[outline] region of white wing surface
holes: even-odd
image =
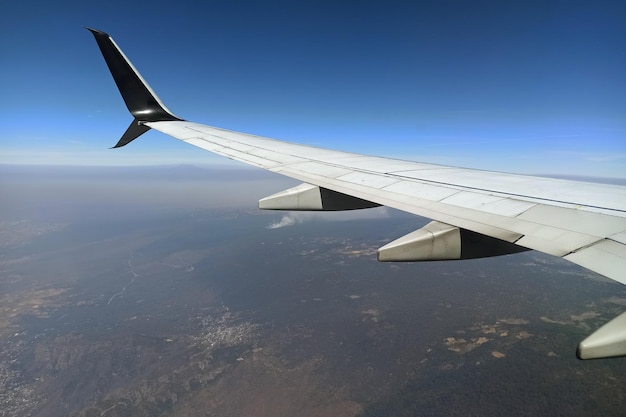
[[[566,259],[626,285],[626,187],[467,169],[362,155],[301,145],[208,126],[183,120],[172,114],[158,98],[106,32],[88,29],[93,33],[125,102],[134,119],[116,147],[123,146],[151,128],[208,151],[302,181],[302,185],[262,199],[259,203],[260,208],[290,210],[340,210],[365,208],[383,205],[432,219],[430,224],[379,249],[379,261],[412,261],[462,259],[492,256],[532,249]],[[578,356],[583,359],[626,355],[626,312],[593,334],[579,345]]]

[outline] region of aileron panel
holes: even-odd
[[[565,259],[589,269],[606,276],[614,280],[626,285],[626,274],[623,272],[626,271],[626,245],[611,240],[605,239],[595,244],[564,257]]]

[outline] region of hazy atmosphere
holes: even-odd
[[[0,127],[0,417],[279,416],[319,417],[450,416],[624,416],[626,360],[578,361],[574,355],[578,342],[625,309],[626,287],[573,264],[534,251],[493,258],[453,262],[377,263],[376,249],[426,224],[429,220],[384,207],[340,213],[273,212],[257,210],[258,199],[299,184],[295,181],[224,159],[152,131],[122,149],[111,150],[131,120],[87,26],[108,31],[171,110],[187,120],[316,146],[443,164],[618,183],[626,182],[626,103],[625,6],[620,1],[474,2],[177,2],[22,2],[5,3],[1,16]]]

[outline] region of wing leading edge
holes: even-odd
[[[379,261],[407,261],[464,259],[499,255],[533,249],[566,259],[626,285],[626,187],[552,179],[451,167],[341,152],[275,140],[186,121],[174,115],[160,100],[108,34],[88,28],[94,36],[124,100],[134,119],[115,147],[124,146],[148,130],[153,129],[208,151],[302,181],[302,185],[268,197],[259,202],[259,208],[287,210],[341,210],[365,208],[383,205],[433,219],[430,224],[379,249]],[[626,356],[626,312],[581,342],[577,354],[580,359]]]

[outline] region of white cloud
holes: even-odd
[[[267,229],[275,229],[290,226],[296,224],[296,219],[290,215],[288,214],[289,215],[284,215],[280,221],[273,223],[268,226],[267,225]]]
[[[389,217],[389,209],[386,207],[378,207],[378,208],[359,210],[353,210],[333,212],[289,212],[282,217],[279,221],[272,223],[265,228],[269,229],[274,229],[296,225],[311,221],[342,221],[366,219],[377,219]]]

